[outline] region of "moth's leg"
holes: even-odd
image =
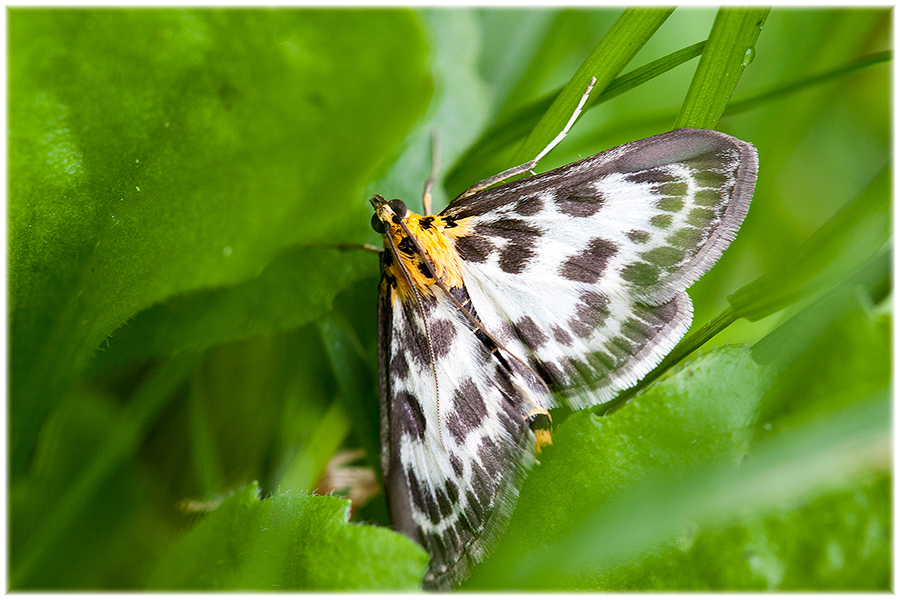
[[[434,187],[439,161],[439,155],[440,133],[436,127],[432,132],[432,162],[430,175],[426,182],[423,194],[423,206],[425,215],[431,215],[431,206],[432,198],[431,191]]]
[[[328,247],[337,249],[342,251],[355,250],[362,250],[379,254],[383,252],[385,248],[369,244],[342,243],[340,244],[325,244],[321,247]]]
[[[540,159],[542,158],[563,140],[579,115],[590,94],[593,87],[596,82],[596,78],[592,77],[574,112],[561,132],[532,160],[507,170],[477,183],[463,193],[459,198],[464,198],[482,190],[520,174],[533,171]]]

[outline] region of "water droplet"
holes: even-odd
[[[222,251],[224,256],[230,256],[232,253],[232,248],[229,246],[225,246]]]
[[[755,57],[755,51],[754,47],[751,47],[746,50],[745,55],[742,62],[742,66],[745,67],[749,65],[753,61]]]

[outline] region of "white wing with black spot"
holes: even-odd
[[[693,310],[685,289],[711,267],[734,238],[748,210],[756,178],[757,158],[754,146],[716,131],[681,129],[623,145],[558,169],[487,190],[452,202],[439,216],[457,220],[467,219],[473,234],[456,240],[456,248],[464,261],[467,290],[485,328],[514,353],[519,353],[574,409],[606,401],[650,371],[688,330]]]
[[[434,297],[420,297],[421,303],[401,301],[395,293],[392,301],[391,286],[383,279],[379,307],[379,359],[381,364],[382,438],[382,468],[389,508],[395,528],[425,546],[432,558],[426,578],[428,587],[445,588],[465,577],[472,563],[481,560],[510,516],[524,471],[534,462],[535,436],[525,422],[530,409],[544,407],[549,400],[545,385],[472,328],[472,324],[442,290],[436,288]],[[455,289],[458,300],[466,301],[465,290]]]

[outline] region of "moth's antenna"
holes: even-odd
[[[592,77],[576,108],[562,131],[533,159],[527,162],[502,172],[496,175],[475,184],[458,197],[458,199],[467,197],[477,192],[515,176],[528,172],[532,173],[538,162],[542,158],[564,139],[568,132],[575,122],[588,98],[593,87],[596,82],[596,78]]]
[[[432,198],[431,191],[435,183],[439,162],[440,131],[437,127],[432,130],[432,161],[430,174],[425,186],[423,197],[423,203],[424,213],[426,216],[431,214],[431,206]]]
[[[431,369],[435,384],[435,395],[437,415],[437,428],[442,449],[446,450],[443,440],[440,415],[440,404],[439,383],[436,368],[436,358],[431,341],[430,331],[428,327],[427,317],[423,301],[417,290],[409,272],[400,256],[399,251],[389,231],[385,236],[389,242],[396,264],[399,264],[406,280],[415,298],[418,306],[424,329],[426,342],[431,360]],[[410,238],[413,239],[408,229],[401,221],[401,226]]]

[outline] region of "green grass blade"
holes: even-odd
[[[768,8],[737,9],[724,8],[718,12],[708,41],[680,112],[675,122],[675,128],[689,127],[694,128],[714,128],[724,111],[745,67],[752,58],[754,45],[769,12]]]
[[[729,116],[743,113],[764,107],[768,103],[786,98],[792,95],[858,72],[870,67],[892,60],[892,52],[886,51],[864,56],[824,72],[795,80],[785,84],[760,92],[755,92],[737,100],[730,101],[722,116]],[[602,138],[614,137],[620,132],[629,131],[640,127],[661,128],[678,116],[670,112],[655,112],[636,119],[630,119],[611,126],[602,132]],[[592,136],[586,140],[592,140],[596,137]],[[596,138],[601,138],[600,134]]]
[[[723,114],[730,115],[745,112],[756,108],[764,104],[817,85],[821,85],[871,66],[888,62],[892,60],[892,51],[884,51],[863,56],[843,65],[827,71],[803,78],[793,82],[770,89],[730,103]]]
[[[831,286],[848,272],[869,260],[889,241],[891,234],[891,168],[885,167],[859,195],[841,209],[813,235],[783,267],[767,274],[742,288],[727,298],[736,316],[755,321],[767,316],[814,292]]]
[[[294,493],[313,492],[330,459],[337,453],[351,429],[353,422],[343,406],[344,401],[338,399],[330,405],[321,418],[314,423],[314,430],[309,441],[287,467],[278,487],[280,491]]]
[[[457,162],[456,166],[448,173],[444,184],[450,190],[462,190],[488,174],[483,172],[483,166],[490,163],[493,157],[516,141],[526,136],[551,106],[553,102],[563,91],[561,87],[516,111],[508,117],[486,131]],[[706,42],[702,41],[671,53],[614,79],[602,93],[591,95],[584,108],[585,111],[610,100],[651,80],[700,55]]]
[[[366,361],[366,356],[358,337],[346,316],[338,311],[331,311],[319,325],[320,335],[340,391],[339,400],[345,403],[344,413],[352,416],[351,421],[358,440],[363,444],[369,462],[380,476],[380,421],[378,404],[374,399],[376,386],[370,375],[371,371]]]
[[[532,159],[564,128],[585,90],[592,76],[597,79],[595,90],[599,92],[606,89],[616,76],[643,46],[674,10],[669,8],[631,8],[625,10],[597,45],[576,73],[564,87],[562,91],[513,157],[512,164],[520,164]]]

